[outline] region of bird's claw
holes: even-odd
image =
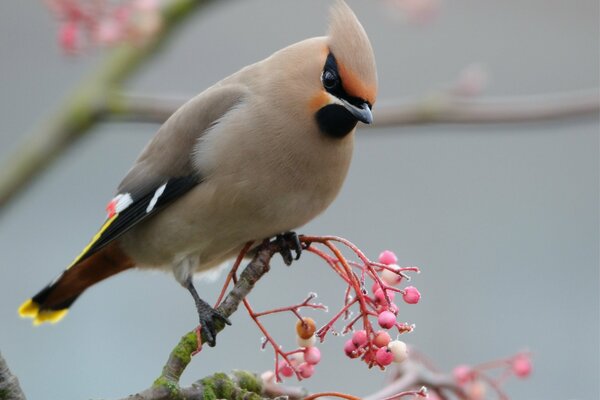
[[[227,317],[220,312],[213,308],[208,304],[204,303],[198,309],[198,313],[200,325],[201,333],[205,341],[210,347],[214,347],[216,344],[217,327],[216,326],[215,321],[219,321],[224,324],[231,325],[231,323]]]
[[[303,247],[298,235],[294,232],[286,232],[282,234],[276,236],[276,240],[280,247],[280,253],[286,266],[290,266],[294,260],[298,260],[300,257],[303,250]],[[295,258],[292,254],[292,250],[296,253]]]

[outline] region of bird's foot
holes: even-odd
[[[217,328],[216,324],[219,323],[228,325],[232,325],[228,318],[205,302],[201,300],[201,306],[197,307],[199,319],[199,326],[201,334],[210,347],[214,347],[216,343]]]
[[[286,232],[277,236],[276,239],[277,244],[280,246],[280,253],[282,257],[284,262],[287,266],[291,265],[292,261],[300,259],[301,254],[304,249],[298,235],[294,232]],[[296,252],[295,257],[292,255],[292,251]]]
[[[199,326],[201,334],[210,347],[214,347],[216,343],[217,327],[217,323],[222,324],[231,325],[231,323],[227,317],[212,307],[210,305],[200,298],[192,282],[191,278],[189,278],[186,285],[187,288],[191,293],[196,305],[199,319]],[[199,349],[201,345],[199,342]]]

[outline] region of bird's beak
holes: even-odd
[[[343,104],[346,109],[358,120],[366,124],[370,124],[373,122],[373,118],[371,110],[368,103],[366,101],[358,106],[352,104],[344,100],[343,99]]]

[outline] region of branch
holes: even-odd
[[[401,364],[398,368],[397,378],[382,389],[375,393],[363,398],[363,400],[382,400],[394,396],[399,393],[424,386],[431,390],[439,391],[446,390],[454,393],[457,398],[462,399],[468,399],[467,395],[461,387],[455,383],[451,376],[445,374],[433,372],[420,363],[409,359]]]
[[[600,111],[600,95],[598,89],[560,93],[526,96],[504,97],[481,99],[467,98],[444,93],[409,102],[395,104],[383,105],[376,111],[374,127],[382,127],[436,123],[453,123],[468,124],[534,122],[549,120],[587,116],[597,116]]]
[[[467,98],[450,94],[445,92],[423,98],[404,101],[396,101],[377,106],[374,111],[374,123],[362,128],[375,128],[437,123],[455,123],[472,124],[530,122],[595,115],[600,111],[600,96],[597,89],[529,96],[504,97],[481,99]],[[114,94],[115,101],[110,102],[102,116],[123,121],[162,123],[176,110],[188,100],[188,98],[171,98],[124,94]]]
[[[20,387],[17,377],[12,374],[7,364],[4,359],[0,352],[0,400],[26,400],[25,396]]]
[[[161,374],[150,388],[135,395],[126,398],[130,400],[203,399],[225,398],[230,399],[259,399],[261,395],[267,393],[268,386],[264,385],[259,377],[246,372],[234,372],[237,381],[224,374],[217,374],[199,381],[186,388],[180,388],[179,383],[180,377],[191,360],[193,355],[199,351],[204,338],[199,341],[199,330],[195,329],[184,335],[170,354]],[[256,250],[252,259],[243,271],[232,289],[216,309],[227,317],[231,316],[250,292],[256,283],[270,269],[269,264],[273,255],[281,250],[281,243],[277,241],[270,242],[266,240]],[[206,393],[207,387],[212,391],[226,390],[229,395],[224,392],[218,392],[216,398]],[[224,329],[225,325],[219,321],[215,321],[217,333]],[[238,391],[231,391],[234,387]]]
[[[215,1],[213,0],[171,0],[161,10],[163,27],[156,35],[139,44],[123,43],[109,52],[101,66],[83,81],[65,101],[54,116],[40,125],[32,134],[27,137],[2,165],[0,169],[0,209],[5,205],[73,142],[88,132],[103,116],[107,109],[116,105],[110,103],[118,100],[111,94],[130,76],[149,60],[158,53],[161,47],[177,28],[196,10]]]

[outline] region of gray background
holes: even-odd
[[[458,363],[477,363],[528,348],[534,353],[535,371],[528,382],[511,381],[507,389],[515,399],[598,399],[599,354],[598,265],[599,222],[598,203],[598,118],[573,121],[483,126],[432,126],[361,131],[358,135],[355,157],[345,188],[330,210],[300,231],[315,234],[338,234],[352,240],[374,257],[385,247],[397,251],[403,264],[420,264],[424,272],[413,281],[424,296],[419,306],[401,306],[401,319],[416,323],[417,331],[404,337],[447,369]],[[91,236],[104,217],[103,210],[116,185],[156,126],[117,123],[102,125],[70,149],[0,216],[0,348],[31,399],[115,398],[147,387],[159,372],[171,347],[197,321],[191,298],[168,275],[131,271],[109,280],[87,292],[60,325],[35,329],[17,317],[17,306],[63,269]],[[598,4],[595,0],[445,1],[439,20],[427,27],[410,26],[392,18],[379,1],[350,1],[369,34],[376,52],[381,85],[379,101],[425,93],[454,79],[462,68],[473,61],[484,62],[493,73],[490,95],[534,94],[598,86],[599,55]],[[128,84],[138,92],[193,95],[215,81],[285,45],[325,31],[328,1],[226,1],[208,8],[181,31],[176,41]],[[69,60],[61,55],[55,43],[56,24],[38,1],[1,1],[0,6],[0,157],[5,157],[24,134],[55,109],[65,94],[92,69],[99,54]],[[340,303],[342,285],[325,266],[308,255],[289,270],[278,263],[251,296],[257,308],[290,304],[314,290],[333,308]],[[272,367],[272,353],[259,351],[260,335],[242,311],[233,317],[234,327],[219,335],[219,347],[202,352],[183,376],[186,383],[216,371],[238,368],[262,371]],[[311,390],[340,390],[365,396],[381,385],[384,376],[342,356],[343,338],[334,338],[321,347],[325,357],[314,378],[302,383]],[[288,316],[265,321],[285,345],[293,344],[293,321]],[[214,300],[220,284],[198,283],[202,296]]]

